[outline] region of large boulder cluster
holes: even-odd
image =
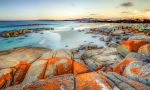
[[[98,39],[101,41],[102,41],[106,42],[105,46],[106,45],[109,47],[117,47],[120,43],[129,39],[139,39],[139,38],[143,40],[144,38],[145,40],[147,36],[148,37],[147,39],[150,43],[150,38],[148,36],[150,35],[150,31],[149,30],[145,30],[144,28],[141,30],[140,26],[135,26],[136,25],[132,26],[115,26],[112,28],[95,28],[89,29],[91,30],[87,33],[97,34],[97,33],[107,36],[107,38],[104,38],[104,36],[102,36]]]
[[[118,54],[117,49],[113,47],[108,47],[110,48],[105,48],[90,50],[85,51],[81,57],[78,53],[78,50],[60,49],[56,51],[54,51],[44,48],[17,48],[13,50],[10,51],[9,54],[0,54],[0,61],[1,59],[0,68],[0,85],[1,89],[10,90],[25,90],[29,89],[34,90],[38,89],[39,90],[56,90],[54,89],[63,90],[118,90],[149,90],[150,88],[149,74],[150,72],[148,68],[149,68],[150,62],[148,57],[139,53],[134,52],[130,52],[126,57],[116,64],[114,63],[117,61],[116,58]]]
[[[149,71],[150,65],[150,41],[149,43],[150,38],[148,36],[140,35],[132,35],[127,32],[132,31],[132,33],[139,33],[134,31],[130,28],[124,27],[120,27],[116,27],[110,31],[110,29],[102,31],[97,29],[91,29],[90,33],[91,32],[99,32],[103,34],[113,36],[113,38],[109,37],[100,39],[109,43],[110,45],[111,40],[117,40],[117,42],[113,42],[109,47],[105,48],[99,48],[95,45],[84,46],[85,52],[81,55],[79,55],[79,49],[71,49],[73,50],[65,49],[60,49],[55,51],[44,48],[16,48],[12,50],[4,51],[0,51],[0,89],[11,90],[150,90],[150,69]],[[123,38],[120,40],[118,39]]]

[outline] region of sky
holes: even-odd
[[[113,19],[120,18],[124,19],[125,18],[150,18],[150,0],[0,0],[0,20],[32,20],[43,19],[58,20],[71,19],[90,18],[104,19],[108,18]]]

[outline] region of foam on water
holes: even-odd
[[[47,31],[42,32],[45,33],[43,35],[43,39],[44,40],[40,41],[39,45],[40,44],[45,47],[55,50],[57,50],[59,47],[61,36],[57,33],[55,33],[51,32]]]

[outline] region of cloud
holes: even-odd
[[[126,7],[130,7],[134,6],[133,3],[129,2],[125,2],[127,3],[123,3],[119,6]]]
[[[127,14],[125,13],[132,14],[138,14],[142,12],[138,10],[126,10],[120,13]]]
[[[89,14],[92,15],[97,15],[95,14]]]
[[[148,9],[147,7],[146,9],[143,10],[145,11],[150,11],[149,7]]]
[[[122,12],[120,13],[127,13],[131,12],[127,10]]]

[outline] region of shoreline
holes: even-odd
[[[150,75],[149,65],[149,60],[150,54],[147,54],[148,51],[146,47],[150,47],[150,37],[145,35],[145,33],[137,32],[134,30],[123,28],[119,26],[112,29],[108,28],[104,29],[92,28],[88,31],[81,32],[77,31],[77,33],[87,33],[95,36],[95,34],[101,34],[100,37],[94,37],[95,40],[97,38],[106,43],[108,43],[107,47],[100,47],[92,43],[87,45],[81,45],[81,47],[72,49],[65,49],[61,48],[57,50],[52,50],[42,47],[25,47],[15,48],[11,50],[0,51],[0,78],[4,79],[7,75],[11,76],[0,82],[5,82],[9,81],[11,84],[8,83],[0,84],[1,88],[8,90],[25,89],[36,89],[36,88],[40,89],[51,88],[51,90],[56,89],[56,88],[61,89],[61,85],[68,86],[65,88],[70,88],[75,85],[77,85],[76,88],[81,88],[80,83],[82,83],[86,86],[81,86],[84,88],[88,88],[89,86],[93,88],[96,86],[97,89],[101,89],[102,86],[98,84],[101,83],[106,88],[113,89],[115,88],[120,89],[120,88],[124,89],[128,88],[137,89],[143,88],[146,90],[148,90],[150,86],[149,87],[150,81],[142,82],[149,78],[149,77],[142,78],[144,77],[139,75],[141,74]],[[52,83],[58,86],[56,87],[50,87],[48,83]],[[114,83],[118,81],[122,82],[123,86]],[[132,71],[133,68],[140,71],[137,73],[136,71]],[[133,83],[137,83],[142,87],[139,87]],[[112,45],[108,45],[111,43],[116,43]],[[74,81],[76,83],[69,84]],[[107,35],[107,38],[102,37]],[[145,74],[145,70],[148,70],[148,71]],[[88,84],[89,80],[91,84]],[[66,82],[66,80],[70,80]],[[45,87],[41,86],[45,85]],[[71,89],[75,89],[74,87]],[[116,40],[121,39],[118,41]],[[113,86],[110,85],[113,84]]]

